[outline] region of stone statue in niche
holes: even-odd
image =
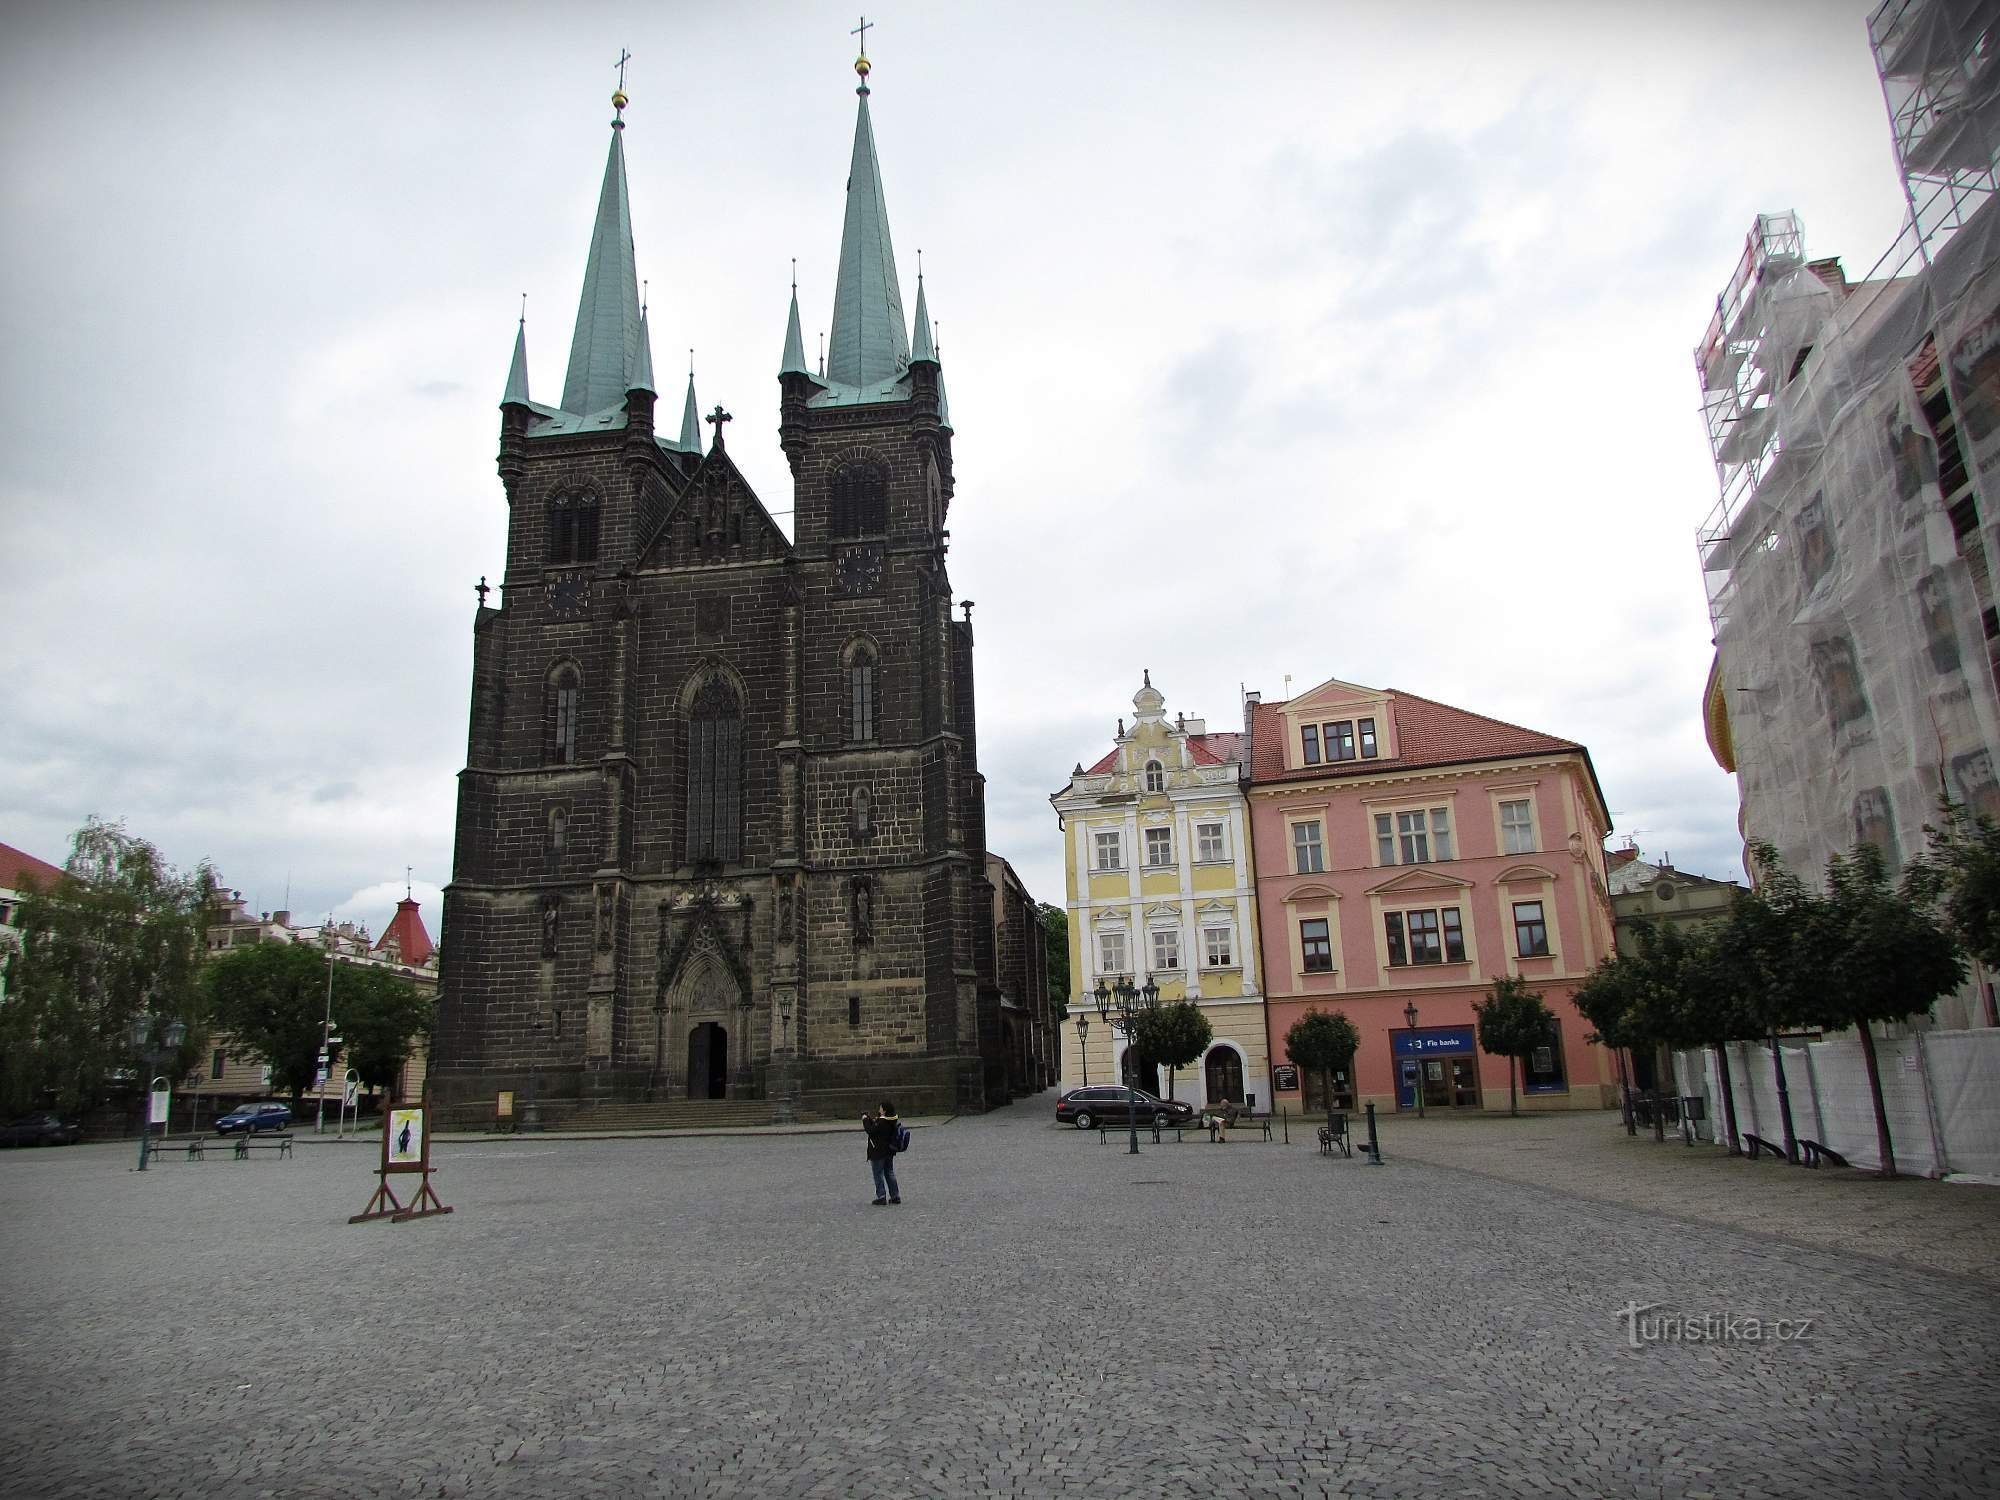
[[[874,923],[872,882],[867,877],[858,877],[853,881],[851,898],[853,942],[857,948],[872,946]]]
[[[851,829],[853,838],[858,842],[870,839],[874,831],[871,791],[865,785],[853,790],[851,806]]]
[[[613,946],[615,911],[615,890],[609,883],[599,887],[597,895],[597,923],[596,946],[599,951],[609,951]]]
[[[793,937],[793,896],[791,880],[787,877],[780,877],[776,897],[776,935],[779,942],[789,943]]]
[[[545,959],[554,959],[557,955],[558,932],[560,919],[560,897],[554,894],[548,894],[543,899],[541,906],[541,956]]]

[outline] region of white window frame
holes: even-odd
[[[1210,822],[1200,822],[1196,824],[1197,853],[1196,863],[1224,863],[1228,860],[1227,824],[1224,820]]]
[[[1158,759],[1151,759],[1146,762],[1143,772],[1145,790],[1149,793],[1156,793],[1165,791],[1165,768]]]
[[[1325,873],[1325,845],[1323,820],[1316,818],[1294,820],[1290,825],[1294,870],[1295,874]],[[1308,866],[1305,857],[1309,850],[1314,861]],[[1310,837],[1301,837],[1309,829]]]
[[[1093,830],[1093,872],[1111,872],[1123,869],[1122,850],[1122,830]],[[1112,861],[1106,864],[1105,857],[1108,849]]]
[[[1151,966],[1153,972],[1177,972],[1181,969],[1180,932],[1177,927],[1153,928],[1150,934]]]
[[[1374,816],[1377,863],[1382,866],[1422,864],[1451,861],[1457,857],[1452,808],[1447,804],[1376,810]]]
[[[1205,925],[1201,928],[1205,967],[1209,969],[1226,969],[1236,967],[1233,924]]]
[[[1502,799],[1498,804],[1503,856],[1538,853],[1534,817],[1534,806],[1532,797]],[[1522,809],[1522,820],[1517,824],[1509,821],[1509,809]],[[1517,845],[1517,836],[1523,841]]]
[[[1128,939],[1129,935],[1123,928],[1102,930],[1097,934],[1099,966],[1097,972],[1102,975],[1121,975],[1131,973]],[[1114,960],[1113,947],[1117,950]]]
[[[1164,826],[1153,826],[1143,830],[1145,849],[1145,868],[1151,869],[1170,868],[1174,866],[1172,828]],[[1155,850],[1164,848],[1164,858],[1156,858]]]

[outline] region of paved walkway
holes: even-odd
[[[905,1206],[872,1208],[858,1135],[580,1141],[551,1137],[439,1147],[438,1186],[454,1215],[406,1224],[346,1224],[373,1187],[366,1150],[304,1149],[291,1159],[163,1163],[141,1176],[121,1146],[0,1153],[0,1258],[8,1278],[0,1338],[0,1491],[26,1496],[341,1497],[601,1496],[1162,1497],[1634,1496],[1989,1497],[2000,1487],[1993,1434],[2000,1407],[2000,1305],[1989,1282],[1689,1217],[1418,1160],[1424,1132],[1390,1130],[1387,1167],[1319,1158],[1308,1140],[1124,1147],[1052,1126],[1047,1101],[922,1131],[902,1166]],[[1470,1152],[1486,1125],[1446,1144]]]
[[[1648,1129],[1628,1137],[1614,1112],[1395,1119],[1381,1122],[1385,1153],[1706,1224],[1728,1226],[1812,1246],[1841,1250],[2000,1284],[2000,1187],[1903,1177],[1888,1181],[1859,1171],[1796,1168],[1764,1156],[1754,1161],[1702,1143],[1689,1149],[1675,1130],[1659,1143]]]

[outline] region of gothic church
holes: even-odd
[[[807,366],[795,288],[780,364],[780,440],[794,479],[794,535],[788,540],[729,458],[719,406],[705,453],[691,379],[678,432],[663,430],[631,235],[620,92],[561,402],[531,399],[521,328],[502,403],[498,465],[510,513],[500,605],[477,610],[467,763],[460,780],[453,882],[445,893],[441,989],[430,1086],[442,1122],[490,1118],[499,1090],[537,1091],[545,1119],[611,1100],[766,1099],[777,1114],[852,1115],[885,1094],[910,1111],[980,1110],[1008,1099],[975,732],[971,614],[955,619],[945,557],[952,484],[952,423],[920,276],[913,325],[906,325],[870,118],[864,56],[832,322],[822,369]]]

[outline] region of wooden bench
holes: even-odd
[[[1743,1138],[1748,1146],[1748,1157],[1753,1160],[1757,1159],[1761,1152],[1766,1152],[1782,1160],[1789,1160],[1787,1154],[1781,1146],[1751,1133],[1745,1132]]]
[[[1804,1159],[1804,1166],[1815,1169],[1826,1163],[1841,1168],[1850,1168],[1850,1163],[1842,1154],[1813,1140],[1801,1139],[1799,1143]]]
[[[1331,1155],[1336,1146],[1345,1157],[1352,1158],[1353,1148],[1346,1112],[1333,1112],[1326,1123],[1321,1125],[1316,1132],[1322,1154]]]
[[[288,1157],[292,1155],[294,1137],[289,1133],[266,1135],[246,1131],[237,1136],[234,1145],[233,1160],[247,1160],[253,1150],[276,1149],[281,1157]]]
[[[1225,1140],[1229,1130],[1260,1130],[1265,1141],[1272,1140],[1271,1116],[1261,1116],[1249,1111],[1238,1112],[1233,1105],[1228,1105],[1218,1114],[1211,1111],[1205,1118],[1210,1141]]]
[[[149,1147],[149,1157],[156,1159],[164,1157],[169,1152],[184,1153],[183,1159],[191,1161],[205,1159],[206,1138],[198,1136],[183,1138],[163,1138]]]

